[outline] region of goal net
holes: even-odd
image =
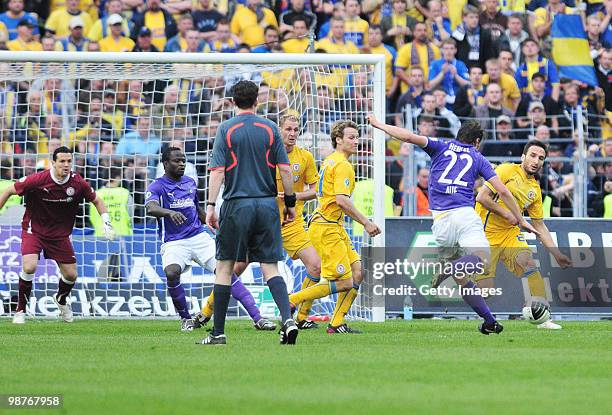
[[[366,121],[366,113],[374,111],[380,118],[384,102],[381,62],[376,56],[298,55],[140,54],[74,54],[66,52],[24,53],[0,53],[1,189],[16,180],[51,166],[51,153],[63,144],[74,150],[74,170],[84,177],[105,201],[119,238],[111,242],[105,241],[99,217],[92,205],[84,204],[80,207],[72,238],[78,265],[78,280],[70,299],[75,315],[87,317],[174,317],[175,311],[165,285],[156,220],[147,216],[144,205],[145,191],[153,179],[163,174],[160,155],[164,147],[172,145],[184,149],[188,163],[185,174],[194,178],[198,184],[200,201],[206,201],[208,188],[208,163],[218,125],[232,116],[231,87],[241,79],[250,79],[260,85],[257,113],[276,122],[282,115],[293,114],[302,121],[298,145],[312,152],[318,165],[331,151],[330,129],[335,120],[350,119],[360,126],[361,142],[358,153],[353,159],[357,182],[369,180],[382,190],[384,182],[384,137],[376,137]],[[22,201],[15,196],[0,213],[0,295],[5,315],[15,310],[21,260],[20,256]],[[26,311],[34,316],[53,316],[58,314],[51,297],[56,291],[60,272],[53,261],[42,258],[35,275],[33,292]],[[192,313],[198,312],[212,288],[215,275],[194,264],[181,277]],[[264,316],[273,317],[279,313],[262,278],[258,264],[251,264],[241,278],[253,295]],[[306,271],[301,261],[288,258],[278,264],[290,290],[299,290]],[[374,320],[372,296],[365,283],[349,317]],[[358,250],[373,243],[363,235],[363,228],[347,220],[346,227]],[[335,298],[326,298],[314,304],[312,314],[322,316],[332,314]],[[382,209],[377,209],[376,193],[370,196],[370,214],[383,224]],[[246,317],[246,311],[232,299],[229,316]],[[304,213],[311,213],[317,202],[308,202]]]

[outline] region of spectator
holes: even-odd
[[[216,38],[209,45],[212,52],[229,53],[233,53],[237,52],[238,45],[240,44],[240,39],[235,35],[231,32],[229,23],[226,19],[222,19],[217,22],[216,34]]]
[[[556,15],[563,14],[575,14],[576,11],[572,8],[566,6],[563,0],[549,0],[547,6],[537,8],[534,13],[535,14],[534,29],[536,36],[543,41],[543,50],[550,51],[552,43],[552,40],[549,35],[550,35],[552,24]]]
[[[451,138],[453,137],[449,120],[441,116],[439,109],[437,107],[435,97],[432,92],[425,92],[423,95],[422,104],[422,108],[416,111],[415,115],[417,119],[420,129],[421,122],[421,118],[425,116],[433,121],[434,134],[428,136],[436,136],[436,132],[440,137],[447,138]]]
[[[430,170],[426,167],[422,167],[418,169],[417,176],[417,186],[415,191],[416,195],[416,216],[431,216],[431,212],[429,208],[428,191],[428,185]]]
[[[392,0],[392,13],[387,16],[383,16],[380,24],[384,34],[383,40],[385,44],[392,45],[399,50],[401,47],[409,42],[415,25],[418,22],[412,17],[407,14],[407,0]]]
[[[98,42],[104,38],[110,35],[111,30],[111,26],[109,23],[109,17],[115,14],[119,15],[123,18],[122,23],[122,36],[130,36],[130,22],[122,16],[123,7],[122,0],[111,0],[106,2],[106,15],[94,22],[91,28],[87,33],[87,37],[90,39]]]
[[[305,0],[291,0],[289,8],[280,14],[279,18],[280,26],[280,31],[283,35],[284,38],[288,32],[291,33],[293,29],[294,18],[301,18],[306,22],[307,32],[315,30],[317,23],[317,18],[315,14],[305,9]],[[296,37],[295,31],[292,37]]]
[[[447,39],[442,44],[442,59],[433,61],[430,67],[429,74],[429,88],[436,88],[439,84],[446,93],[447,102],[446,103],[447,107],[452,107],[456,99],[456,95],[461,87],[467,86],[469,82],[468,70],[465,64],[455,58],[457,51],[455,39]]]
[[[335,17],[331,19],[330,26],[330,35],[319,42],[317,47],[328,53],[353,54],[359,54],[360,52],[358,47],[353,42],[345,40],[345,22],[343,19]]]
[[[192,12],[193,22],[195,27],[199,32],[200,38],[205,42],[210,42],[214,40],[216,36],[216,25],[220,20],[226,17],[213,6],[213,2],[210,0],[199,0],[199,9]]]
[[[529,38],[528,34],[523,28],[523,22],[521,16],[517,14],[513,14],[508,19],[508,27],[505,31],[503,41],[512,54],[513,60],[513,71],[516,71],[522,61],[522,57],[521,46],[524,41]]]
[[[331,125],[337,120],[340,119],[340,115],[336,110],[336,105],[328,86],[323,84],[318,86],[316,92],[316,104],[313,108],[305,109],[301,117],[302,119],[302,124],[306,130],[314,134],[320,133],[329,134]]]
[[[527,119],[525,119],[530,104],[537,101],[542,103],[546,114],[553,116],[557,116],[559,113],[559,104],[549,95],[545,95],[545,78],[543,74],[539,73],[535,73],[532,77],[532,92],[525,94],[521,100],[517,109],[516,115],[517,117],[517,123],[519,127],[525,127],[529,123]],[[549,123],[554,130],[558,131],[558,119],[554,117],[551,118]]]
[[[165,140],[170,134],[176,123],[187,124],[188,120],[188,113],[185,104],[179,102],[179,87],[173,84],[167,86],[165,90],[163,103],[154,105],[151,114],[154,120],[153,123],[153,131],[155,131],[156,135]]]
[[[387,168],[386,180],[386,184],[394,190],[393,199],[393,204],[397,206],[401,206],[403,197],[403,189],[400,185],[404,176],[404,163],[410,155],[411,147],[409,143],[402,142],[399,148],[398,157],[390,163]]]
[[[597,59],[604,49],[601,37],[600,29],[601,19],[596,15],[592,15],[587,17],[586,22],[586,31],[590,49],[590,54],[592,59]]]
[[[44,125],[44,116],[42,108],[42,102],[43,98],[41,90],[31,90],[27,93],[26,100],[27,104],[25,113],[17,118],[14,123],[13,143],[14,145],[13,152],[17,154],[21,154],[25,153],[27,144],[32,143],[37,143],[39,138],[42,134],[41,130]]]
[[[463,18],[462,24],[453,32],[452,37],[457,41],[457,59],[461,60],[469,67],[476,65],[481,67],[484,71],[486,61],[498,55],[497,45],[492,38],[491,33],[480,26],[479,19],[478,8],[468,5],[464,7],[462,14]]]
[[[514,75],[516,71],[516,67],[514,66],[513,55],[511,51],[505,49],[500,51],[499,56],[499,60],[501,68],[502,73],[507,74],[514,79]]]
[[[508,17],[499,9],[500,5],[500,0],[484,0],[484,9],[481,13],[479,19],[481,27],[491,33],[491,38],[495,43],[504,34],[508,25]]]
[[[552,160],[545,164],[540,179],[543,196],[547,195],[552,198],[552,216],[558,216],[571,217],[573,213],[572,202],[570,198],[573,193],[573,174],[571,174],[571,168],[562,161],[558,160]],[[551,145],[549,148],[548,159],[563,157],[563,150],[557,146]]]
[[[480,150],[482,154],[488,157],[519,157],[522,153],[523,145],[512,141],[514,138],[511,131],[512,129],[512,120],[506,115],[501,115],[496,119],[495,138],[492,137],[484,141],[484,144]]]
[[[199,33],[196,29],[192,29],[187,32],[185,38],[186,44],[185,49],[181,49],[181,52],[188,53],[195,53],[208,52],[209,48],[207,44],[200,39]]]
[[[368,22],[360,18],[359,16],[361,9],[359,0],[344,0],[346,13],[345,18],[344,40],[347,42],[353,42],[359,49],[368,44],[368,38],[367,40],[369,26]]]
[[[271,25],[278,27],[277,19],[273,11],[263,6],[261,0],[246,0],[246,6],[238,6],[231,20],[231,32],[251,47],[255,47],[264,43],[264,27]]]
[[[409,72],[412,67],[417,66],[421,67],[423,71],[424,79],[429,79],[429,67],[433,61],[441,57],[440,51],[437,46],[429,42],[427,35],[425,24],[420,22],[415,24],[413,31],[414,37],[413,41],[401,47],[398,52],[396,63],[396,73],[402,82],[401,85],[401,92],[404,93],[409,89]]]
[[[397,113],[395,123],[399,126],[404,126],[405,122],[403,117],[406,106],[409,105],[412,107],[412,112],[414,112],[422,106],[422,98],[424,91],[424,82],[423,69],[419,66],[415,66],[410,69],[409,86],[408,90],[400,96],[397,103],[395,112]]]
[[[433,94],[436,102],[436,107],[439,112],[440,116],[448,120],[450,125],[450,131],[452,136],[456,136],[461,125],[461,124],[457,116],[451,110],[447,108],[447,104],[448,100],[446,92],[442,88],[438,87],[433,90]]]
[[[57,41],[53,35],[49,33],[46,33],[41,40],[41,46],[43,51],[62,51],[63,47],[61,43]]]
[[[117,14],[114,14],[108,17],[108,24],[110,27],[110,33],[111,34],[99,41],[101,52],[127,52],[132,51],[135,45],[134,41],[129,38],[130,37],[123,36],[123,29],[124,21],[121,15]]]
[[[175,52],[184,51],[187,46],[186,35],[188,31],[193,29],[194,27],[193,17],[189,14],[182,14],[178,19],[177,24],[178,34],[168,40],[164,48],[164,52]]]
[[[331,13],[326,13],[331,15],[330,19],[323,23],[320,27],[318,32],[318,36],[317,36],[319,40],[326,38],[329,34],[331,26],[331,20],[334,18],[341,18],[344,22],[345,14],[345,9],[343,1],[338,1],[333,4]],[[329,3],[325,3],[323,4],[329,5]]]
[[[279,29],[274,26],[270,25],[264,29],[264,44],[252,49],[252,53],[279,53],[284,52],[279,41],[280,40]]]
[[[1,14],[0,15],[0,23],[4,24],[8,33],[8,40],[11,41],[16,39],[18,35],[18,25],[20,21],[24,20],[28,21],[33,28],[33,37],[36,41],[40,34],[37,19],[35,15],[24,11],[24,0],[9,0],[7,6],[7,11]]]
[[[443,41],[450,38],[451,28],[450,19],[443,16],[441,0],[432,0],[427,3],[429,12],[429,16],[426,21],[427,29],[430,38],[436,46],[440,47]]]
[[[27,19],[23,19],[18,22],[17,27],[17,37],[13,40],[6,43],[7,49],[11,51],[42,51],[42,47],[41,43],[35,40],[33,36],[33,26],[31,22]]]
[[[137,39],[136,44],[133,49],[134,52],[159,52],[159,49],[153,44],[152,39],[152,33],[150,29],[144,26],[140,28],[140,29],[137,35]]]
[[[377,25],[371,25],[368,32],[368,45],[363,50],[364,53],[381,54],[385,56],[385,81],[386,103],[386,112],[392,112],[392,101],[396,94],[399,84],[399,80],[395,75],[395,61],[397,53],[393,47],[386,45],[382,42],[383,32],[381,26]]]
[[[559,79],[556,68],[553,62],[541,56],[539,47],[537,43],[534,39],[530,38],[523,42],[522,46],[522,50],[525,61],[519,67],[515,75],[515,79],[522,94],[534,91],[530,81],[533,74],[537,72],[541,73],[545,76],[546,82],[545,94],[550,94],[553,99],[558,101],[559,97]]]
[[[80,16],[84,24],[83,29],[87,34],[93,25],[92,17],[87,13],[81,10],[79,4],[79,0],[66,0],[66,9],[59,9],[51,13],[45,24],[45,29],[53,33],[57,38],[62,38],[70,35],[69,23],[74,16]]]
[[[152,134],[150,130],[151,124],[150,118],[146,114],[137,119],[135,130],[128,132],[120,141],[116,149],[116,154],[121,155],[138,155],[146,157],[155,156],[160,152],[161,142],[159,138]]]
[[[308,27],[307,22],[305,18],[300,16],[295,16],[292,21],[293,22],[292,29],[292,34],[290,39],[286,40],[282,43],[282,48],[285,53],[306,53],[309,47],[310,41],[308,34]]]
[[[505,115],[509,117],[513,117],[513,112],[502,105],[502,91],[500,85],[496,83],[491,83],[486,86],[485,101],[485,105],[478,106],[474,108],[474,116],[480,118],[481,118],[481,123],[486,132],[492,137],[494,126],[493,120],[497,119],[500,115]]]
[[[132,29],[132,38],[141,33],[141,28],[146,27],[151,31],[152,44],[160,51],[164,50],[167,40],[176,35],[177,31],[176,23],[172,15],[161,7],[161,0],[146,0],[145,8],[143,12],[135,14],[133,18],[134,25]]]
[[[482,69],[477,66],[470,67],[469,74],[470,84],[463,87],[459,90],[453,109],[455,114],[460,117],[468,117],[472,114],[474,107],[483,105],[484,103],[485,88],[482,82]]]
[[[577,116],[578,106],[582,106],[587,117],[587,126],[591,123],[595,123],[598,121],[592,117],[596,114],[596,110],[585,101],[580,99],[580,89],[578,85],[574,83],[569,83],[564,89],[564,94],[559,104],[559,112],[561,116],[559,118],[559,132],[561,136],[570,137],[577,125]]]
[[[522,139],[528,139],[532,135],[534,135],[538,128],[542,125],[546,125],[547,120],[544,106],[541,102],[537,101],[532,101],[529,105],[527,113],[527,122],[524,126],[520,131],[516,131],[517,138]]]
[[[540,125],[536,130],[533,139],[540,141],[547,144],[550,140],[551,136],[550,135],[550,129],[545,125]]]
[[[516,81],[512,76],[502,72],[500,61],[497,59],[491,59],[486,62],[486,69],[487,73],[483,75],[482,81],[484,85],[488,85],[490,83],[497,83],[502,89],[502,104],[514,113],[516,110],[521,98],[521,94]]]
[[[603,52],[595,63],[595,68],[599,86],[603,91],[605,95],[605,107],[606,111],[612,111],[612,49],[607,48]]]
[[[99,52],[100,50],[99,43],[97,42],[92,41],[90,42],[89,42],[86,49],[87,49],[87,52]]]
[[[83,35],[83,28],[84,24],[80,16],[76,16],[71,19],[69,25],[70,31],[70,35],[66,38],[59,40],[62,46],[62,50],[67,51],[79,52],[86,51],[90,40]]]

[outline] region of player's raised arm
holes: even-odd
[[[559,250],[548,229],[546,225],[542,219],[532,219],[533,227],[539,232],[536,234],[538,238],[544,246],[554,257],[560,267],[564,269],[572,265],[571,260]]]
[[[403,128],[391,125],[386,124],[377,120],[373,114],[368,114],[368,120],[372,127],[379,129],[385,132],[389,135],[401,141],[407,142],[418,146],[423,148],[427,146],[428,141],[427,137],[415,134]]]
[[[17,194],[14,184],[12,184],[6,188],[5,189],[0,195],[0,209],[2,209],[10,197]]]
[[[539,235],[539,233],[530,223],[526,221],[522,214],[522,212],[518,206],[514,197],[512,194],[499,178],[498,176],[492,176],[488,181],[498,194],[504,203],[508,208],[512,214],[516,219],[520,228],[524,231],[530,232]]]

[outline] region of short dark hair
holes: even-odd
[[[215,27],[218,27],[220,25],[225,25],[229,26],[230,25],[230,21],[225,18],[221,18],[217,23]]]
[[[57,155],[61,153],[68,154],[73,154],[73,150],[65,146],[62,146],[58,148],[53,152],[52,160],[55,161],[57,160]]]
[[[291,19],[291,23],[292,27],[297,21],[303,21],[308,29],[309,25],[307,20],[303,15],[299,15]]]
[[[524,146],[522,154],[526,155],[531,147],[536,146],[542,148],[545,152],[545,157],[548,156],[548,146],[544,143],[540,141],[536,140],[530,140]]]
[[[479,121],[475,120],[466,120],[461,126],[457,134],[457,140],[462,143],[473,145],[479,140],[477,139],[482,139],[484,135],[484,131]]]
[[[251,51],[251,47],[247,44],[245,43],[241,43],[237,45],[236,50],[246,49],[250,52]]]
[[[541,79],[542,81],[546,81],[546,76],[543,74],[539,72],[535,72],[532,77],[532,81],[536,79],[537,78]]]
[[[276,27],[272,25],[267,25],[264,29],[264,34],[271,30],[277,33],[279,33],[279,29]]]
[[[247,109],[252,107],[256,104],[258,95],[259,88],[254,82],[247,80],[241,80],[233,86],[232,91],[232,95],[234,103],[238,108],[243,109]]]
[[[378,30],[382,32],[380,33],[384,33],[382,26],[379,24],[371,24],[369,27],[369,29],[374,30]]]
[[[109,180],[117,179],[121,180],[123,178],[122,169],[119,167],[111,167],[110,171]]]
[[[164,149],[162,153],[161,161],[164,162],[170,161],[170,159],[172,152],[177,151],[182,151],[180,148],[172,146],[169,146]]]

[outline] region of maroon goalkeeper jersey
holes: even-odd
[[[26,208],[22,222],[22,230],[36,234],[43,239],[60,239],[68,237],[72,232],[79,204],[84,199],[90,203],[96,198],[96,194],[87,182],[77,173],[71,172],[67,180],[62,183],[58,183],[51,174],[50,169],[20,179],[14,184],[18,194],[24,196]]]

